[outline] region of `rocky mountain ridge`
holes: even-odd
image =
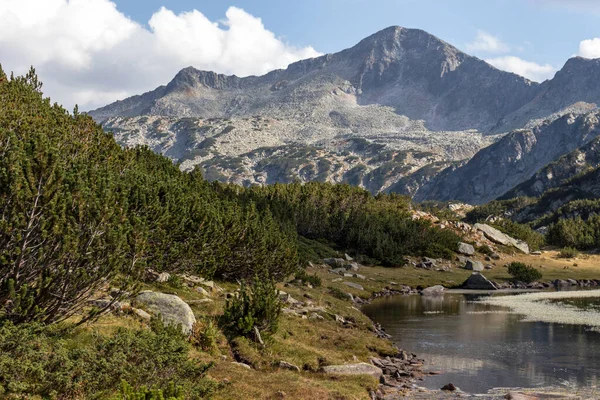
[[[561,128],[548,128],[553,122],[593,112],[600,99],[600,61],[577,58],[569,60],[555,78],[540,84],[498,69],[421,30],[391,27],[370,36],[351,48],[336,53],[297,62],[262,76],[238,77],[197,70],[191,67],[181,70],[171,82],[150,92],[114,103],[89,113],[126,146],[145,144],[179,162],[185,170],[199,165],[208,178],[247,185],[279,182],[319,180],[355,184],[373,192],[390,191],[413,195],[418,199],[455,199],[477,203],[502,195],[560,156],[586,143],[592,133],[569,131],[574,138],[551,139]],[[523,168],[515,175],[510,160],[500,176],[515,176],[499,186],[483,183],[486,169],[477,170],[475,155],[481,150],[480,160],[491,152],[485,148],[493,144],[496,161],[522,157],[515,165]],[[355,143],[363,141],[383,154],[377,158],[352,150]],[[470,189],[456,182],[465,179],[475,180]],[[539,134],[545,137],[543,146],[537,144]],[[524,129],[502,138],[514,128]]]

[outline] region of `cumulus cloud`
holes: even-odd
[[[469,52],[477,52],[500,53],[505,53],[510,51],[510,47],[499,39],[498,37],[484,31],[479,30],[473,42],[467,44],[465,49]]]
[[[239,8],[231,7],[227,10],[224,21],[212,22],[198,10],[176,14],[164,7],[153,14],[146,28],[122,14],[111,0],[1,0],[0,5],[0,62],[5,70],[23,74],[33,64],[44,84],[45,93],[69,108],[78,103],[82,109],[89,109],[166,84],[180,69],[188,66],[242,76],[263,74],[275,68],[283,68],[295,61],[320,55],[312,47],[296,48],[284,42],[264,26],[261,20]]]
[[[600,58],[600,38],[594,38],[592,39],[588,39],[580,42],[578,55],[587,58]]]
[[[540,82],[552,78],[557,69],[549,64],[540,65],[534,62],[524,60],[515,56],[505,56],[501,57],[486,59],[485,61],[499,69],[514,73],[527,78],[533,81]]]

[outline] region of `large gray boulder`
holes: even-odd
[[[524,242],[511,237],[505,234],[497,229],[486,224],[480,224],[478,223],[474,225],[474,228],[480,231],[484,234],[486,238],[496,243],[508,246],[512,246],[518,249],[524,253],[529,255],[529,246]]]
[[[373,365],[366,363],[359,363],[355,364],[336,365],[326,366],[322,368],[323,372],[328,374],[341,375],[369,375],[379,380],[383,374],[382,369]]]
[[[458,253],[469,256],[471,256],[475,254],[475,250],[473,246],[470,244],[460,242],[458,246]]]
[[[465,269],[470,270],[477,272],[480,272],[484,270],[484,266],[482,262],[468,259],[465,265]]]
[[[478,290],[498,290],[494,283],[489,280],[481,274],[475,271],[462,285],[463,289]]]
[[[156,316],[160,315],[163,322],[170,325],[181,325],[182,332],[186,334],[190,334],[196,321],[194,314],[189,305],[176,295],[173,295],[149,291],[144,291],[137,296],[134,301],[137,306],[141,307],[150,313]]]

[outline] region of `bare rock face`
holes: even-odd
[[[525,242],[515,239],[510,236],[505,234],[497,229],[486,224],[478,224],[480,223],[474,225],[474,228],[480,231],[490,240],[496,243],[509,246],[513,246],[521,251],[526,254],[529,254],[529,246]]]
[[[480,151],[466,164],[455,169],[447,169],[428,182],[416,192],[415,199],[456,200],[478,204],[487,202],[501,196],[523,182],[529,179],[543,167],[562,156],[588,143],[600,135],[600,112],[582,115],[568,114],[558,119],[545,122],[531,129],[523,129],[512,132],[494,144]]]

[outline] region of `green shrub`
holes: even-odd
[[[180,289],[184,287],[184,282],[180,275],[175,274],[171,274],[167,280],[167,284],[173,288],[178,289]]]
[[[333,249],[334,245],[333,243],[328,243],[324,240],[312,240],[298,234],[297,244],[298,248],[298,256],[300,261],[305,264],[309,262],[320,262],[322,259],[327,258],[338,257],[339,255],[337,251]]]
[[[209,352],[213,352],[217,349],[217,345],[219,333],[218,327],[215,323],[212,318],[206,318],[195,323],[193,329],[192,334],[190,338],[191,343],[205,351]]]
[[[255,276],[250,286],[242,282],[239,294],[227,300],[223,316],[224,325],[227,331],[233,336],[242,336],[252,338],[256,340],[254,329],[258,329],[263,339],[268,337],[277,331],[279,319],[283,305],[279,297],[279,293],[276,288],[274,279],[265,274]]]
[[[297,279],[301,280],[306,283],[310,283],[313,287],[320,287],[322,283],[322,282],[321,278],[316,275],[316,273],[312,275],[309,275],[305,270],[301,270],[295,274],[295,279]]]
[[[542,277],[542,273],[538,270],[531,266],[523,263],[517,262],[512,262],[508,267],[508,272],[515,280],[527,283],[529,283],[540,280]]]
[[[487,245],[484,244],[484,245],[477,247],[476,250],[480,253],[485,255],[490,256],[494,253],[491,248]]]
[[[579,254],[578,250],[572,247],[565,247],[560,250],[560,251],[558,255],[559,258],[575,258]]]
[[[0,397],[16,398],[31,397],[73,399],[90,399],[109,398],[119,391],[123,379],[136,388],[144,386],[168,390],[170,382],[176,382],[187,398],[196,398],[208,395],[215,389],[215,383],[204,376],[212,364],[204,364],[190,358],[188,340],[177,327],[165,326],[156,319],[151,322],[151,329],[137,330],[121,328],[109,336],[84,332],[73,334],[37,324],[13,324],[7,321],[0,326]]]
[[[350,300],[350,298],[349,294],[336,287],[329,286],[327,289],[332,296],[341,300]]]
[[[160,389],[149,389],[144,386],[137,390],[123,380],[122,382],[120,394],[112,400],[185,400],[182,388],[177,386],[172,381],[164,391]]]

